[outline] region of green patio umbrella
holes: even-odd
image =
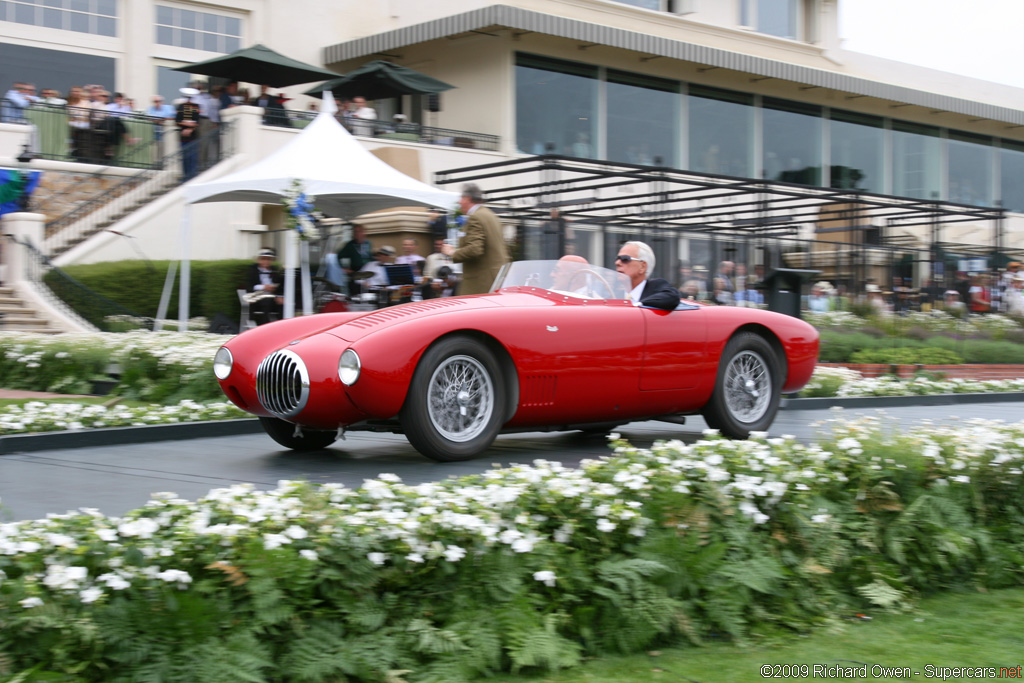
[[[412,69],[381,60],[375,60],[364,65],[339,78],[334,79],[306,91],[306,95],[318,95],[328,89],[337,96],[344,97],[361,96],[371,100],[390,98],[408,94],[426,94],[439,93],[456,87]]]
[[[229,79],[274,87],[283,87],[337,76],[336,72],[294,60],[259,44],[226,55],[180,67],[173,70],[189,73]]]

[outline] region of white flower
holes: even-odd
[[[816,514],[811,517],[811,522],[814,524],[823,524],[827,522],[831,519],[831,514]]]
[[[97,587],[91,587],[79,592],[79,596],[82,602],[86,604],[94,602],[104,595],[103,590]]]
[[[37,597],[30,597],[19,601],[19,605],[26,609],[41,606],[44,604],[43,600]]]
[[[549,587],[554,587],[556,583],[557,578],[554,572],[547,570],[534,572],[533,576],[534,580],[542,582]]]
[[[379,566],[384,564],[388,558],[387,554],[379,552],[372,552],[367,555],[367,559],[374,564]]]
[[[268,550],[274,549],[286,544],[290,544],[292,539],[282,534],[263,534],[264,542],[264,548]]]
[[[716,436],[720,435],[720,430],[712,428],[705,428],[702,432],[703,436]]]
[[[284,535],[292,539],[300,540],[305,538],[308,536],[308,532],[303,528],[296,525],[292,525],[283,532]]]
[[[605,518],[599,518],[597,522],[597,530],[604,532],[611,532],[616,528],[616,524],[612,522]]]
[[[424,563],[425,560],[422,554],[417,552],[413,552],[406,555],[406,559],[410,562],[417,563]]]
[[[177,583],[182,589],[187,584],[192,583],[192,578],[187,572],[180,570],[170,569],[155,574],[155,578],[162,580],[168,583]]]
[[[130,587],[132,585],[120,575],[112,573],[107,573],[97,577],[97,581],[104,582],[107,587],[116,590],[123,590]]]
[[[467,554],[466,550],[458,546],[452,545],[448,545],[443,553],[446,559],[451,562],[456,562],[462,559]]]
[[[319,557],[316,551],[309,549],[303,549],[299,551],[300,556],[305,559],[314,562],[318,561]]]
[[[517,553],[522,553],[531,552],[539,538],[533,534],[529,534],[529,535],[515,540],[511,545],[512,550]]]

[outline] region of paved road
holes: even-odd
[[[400,435],[354,433],[326,450],[306,454],[283,450],[263,434],[16,454],[0,456],[0,517],[7,519],[31,519],[82,507],[92,507],[114,516],[143,505],[151,492],[172,491],[191,500],[214,488],[247,481],[261,488],[272,487],[280,479],[305,479],[315,482],[340,482],[352,487],[382,472],[393,472],[409,483],[435,481],[450,476],[481,472],[493,464],[528,463],[537,458],[555,460],[571,465],[609,453],[605,438],[586,437],[577,432],[527,433],[500,437],[483,457],[464,463],[435,463],[420,456]],[[983,403],[967,405],[889,408],[884,411],[907,426],[924,419],[941,420],[984,418],[1017,421],[1024,419],[1024,403]],[[683,426],[660,422],[640,422],[622,426],[618,431],[635,444],[646,446],[659,439],[696,440],[706,425],[698,416]],[[810,440],[820,428],[816,424],[829,417],[829,411],[813,410],[781,410],[771,431],[773,435],[793,434],[802,440]],[[847,410],[846,415],[876,413],[874,409]]]

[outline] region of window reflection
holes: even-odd
[[[938,198],[941,187],[941,142],[938,128],[897,121],[893,121],[893,195],[927,199]]]
[[[517,59],[516,78],[516,116],[517,144],[520,151],[532,154],[544,154],[550,144],[554,153],[587,158],[597,156],[594,146],[597,104],[597,68],[520,54]]]
[[[991,206],[992,149],[989,138],[959,133],[951,133],[948,143],[948,200],[955,202],[983,206]]]
[[[1001,166],[1001,173],[1000,196],[1003,203],[1003,207],[1010,211],[1017,212],[1024,212],[1024,162],[1024,144],[1002,141],[1003,148],[999,150],[999,158]]]
[[[654,164],[656,158],[660,158],[665,165],[678,166],[678,128],[680,100],[678,83],[619,72],[612,71],[608,73],[607,98],[607,158],[614,161],[644,164]]]
[[[752,95],[692,85],[689,90],[689,169],[701,172],[746,177],[752,176],[753,130],[754,112]]]
[[[807,185],[820,185],[822,123],[821,112],[818,107],[764,97],[763,127],[764,149],[764,178]]]
[[[878,117],[832,110],[830,123],[831,151],[830,187],[842,189],[858,189],[879,193],[884,193],[883,161],[884,157],[884,139],[883,120]]]

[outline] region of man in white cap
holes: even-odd
[[[200,93],[197,89],[189,87],[180,88],[180,92],[186,99],[178,106],[175,120],[178,126],[181,149],[183,175],[186,182],[195,176],[198,168],[198,148],[197,143],[200,111],[198,106],[193,100]]]
[[[1008,280],[1008,284],[1003,299],[1007,314],[1015,316],[1024,316],[1024,272],[1016,272],[1012,278]]]
[[[365,264],[362,268],[362,272],[372,272],[373,276],[363,281],[363,290],[365,291],[370,288],[385,287],[390,283],[384,266],[391,263],[396,254],[396,249],[389,245],[383,245],[374,252],[374,261]]]

